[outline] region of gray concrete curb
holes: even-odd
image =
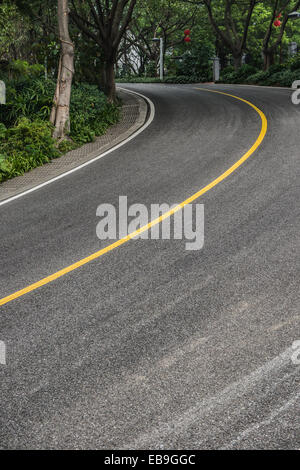
[[[31,189],[52,179],[87,162],[109,150],[125,140],[142,127],[146,120],[148,112],[148,105],[144,99],[137,95],[127,92],[123,89],[119,89],[118,94],[123,102],[120,121],[116,124],[110,127],[104,135],[96,138],[94,142],[84,145],[40,167],[36,168],[25,174],[4,182],[0,184],[0,201],[3,201]]]

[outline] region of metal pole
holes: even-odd
[[[163,80],[164,76],[164,59],[163,55],[164,43],[163,38],[160,38],[160,79]]]

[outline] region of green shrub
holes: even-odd
[[[268,85],[275,86],[291,87],[292,84],[294,80],[296,80],[297,76],[299,77],[298,73],[293,72],[290,70],[283,70],[281,71],[273,74],[268,78],[266,82]]]
[[[55,142],[52,138],[52,133],[53,127],[49,122],[37,121],[31,121],[26,118],[21,118],[15,127],[8,128],[2,135],[0,143],[1,164],[0,169],[0,181],[15,176],[20,175],[29,170],[50,161],[52,159],[57,157],[61,154],[55,146]]]
[[[66,139],[58,143],[58,148],[61,153],[64,154],[68,152],[77,148],[78,146],[78,144],[72,140]]]
[[[156,77],[129,77],[121,79],[117,79],[118,83],[159,83],[178,84],[182,84],[197,83],[209,81],[208,80],[207,76],[203,76],[191,75],[188,76],[182,75],[178,76],[170,76],[166,77],[163,81]]]
[[[275,86],[290,87],[295,80],[300,79],[300,70],[292,71],[281,67],[280,71],[274,72],[276,73],[271,73],[270,69],[264,72],[259,72],[249,77],[247,83],[260,85],[267,86]]]
[[[257,72],[256,66],[255,68],[254,66],[247,64],[245,64],[240,67],[236,73],[237,77],[243,79],[247,79],[249,76],[250,75],[256,72]]]
[[[102,91],[101,93],[96,85],[84,84],[75,84],[72,90],[70,114],[71,128],[70,137],[76,142],[81,144],[92,141],[95,137],[104,134],[108,127],[118,121],[120,112],[119,107],[108,102],[106,97]]]
[[[222,69],[222,75],[227,75],[235,72],[235,70],[234,66],[230,65],[227,66]]]
[[[299,70],[300,68],[300,54],[298,54],[298,55],[290,59],[288,63],[290,70],[295,71]]]
[[[287,64],[274,64],[266,71],[258,71],[254,68],[248,65],[244,65],[239,71],[235,72],[230,68],[227,68],[222,71],[220,83],[235,83],[250,84],[268,86],[275,86],[290,87],[295,80],[300,79],[300,58],[299,57],[289,61],[290,68],[287,67]]]
[[[13,61],[9,64],[8,69],[9,69],[11,74],[15,77],[25,77],[23,76],[32,77],[37,77],[41,75],[44,71],[45,70],[44,66],[40,64],[36,64],[30,65],[27,61],[21,60],[18,59]]]
[[[102,135],[110,125],[116,123],[119,117],[119,111],[118,107],[107,102],[106,96],[100,91],[96,85],[82,84],[74,84],[72,88],[71,103],[70,102],[71,137],[78,143],[84,143],[92,141],[96,135]],[[12,83],[8,85],[7,101],[7,105],[0,105],[0,121],[4,123],[7,127],[13,126],[20,117],[26,117],[32,120],[48,120],[50,116],[55,88],[55,82],[51,80],[40,79],[30,81],[26,80]]]
[[[205,81],[207,80],[199,77],[200,76],[194,75],[188,76],[182,75],[181,76],[169,77],[167,77],[164,81],[165,83],[184,84],[195,83],[203,81]]]
[[[269,74],[269,76],[273,75],[274,73],[281,72],[287,69],[285,65],[281,64],[274,64],[269,67],[269,69],[265,72]]]
[[[10,170],[11,167],[9,163],[8,162],[8,158],[6,154],[0,153],[0,182],[5,179],[9,178]]]
[[[37,79],[31,80],[25,79],[8,83],[7,92],[7,105],[0,105],[0,120],[8,126],[13,126],[19,117],[27,117],[32,120],[39,119],[49,119],[55,88],[55,84],[53,80]]]
[[[55,87],[55,81],[41,78],[32,79],[25,78],[8,83],[7,105],[0,105],[0,181],[21,174],[87,142],[94,140],[95,136],[102,135],[108,127],[118,121],[120,113],[118,105],[109,104],[106,97],[96,85],[82,84],[74,84],[72,88],[70,111],[71,128],[70,133],[71,140],[66,140],[60,143],[58,149],[52,137],[53,127],[49,121]]]
[[[243,83],[247,82],[249,76],[250,76],[257,72],[257,69],[251,65],[245,64],[236,71],[230,67],[226,67],[221,73],[220,79],[219,82],[224,83],[234,84],[237,83]]]
[[[252,84],[262,84],[266,82],[266,81],[269,77],[269,73],[264,71],[260,71],[250,76],[249,76],[247,80],[247,83]]]
[[[157,67],[156,62],[154,61],[150,61],[150,62],[146,64],[145,69],[145,73],[147,77],[153,77],[155,74]]]
[[[0,122],[0,145],[1,143],[1,142],[5,137],[7,129],[5,125],[4,124]]]
[[[31,65],[26,61],[18,59],[13,61],[8,62],[4,60],[0,64],[0,73],[2,78],[6,81],[25,79],[31,78],[31,79],[39,77],[43,74],[45,70],[44,65],[39,64],[35,64]]]
[[[211,58],[214,54],[214,49],[210,42],[207,43],[194,41],[191,43],[191,47],[182,54],[179,59],[172,59],[172,61],[175,65],[175,75],[189,77],[189,76],[196,77],[205,77],[205,81],[208,81],[212,79],[212,71]]]
[[[130,76],[128,77],[118,78],[117,81],[117,83],[161,83],[161,81],[159,77],[142,77],[134,76]]]
[[[293,81],[298,80],[300,80],[300,68],[298,69],[297,69],[293,71],[293,76],[292,74]]]

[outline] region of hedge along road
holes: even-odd
[[[282,416],[295,406],[297,369],[288,355],[280,356],[294,342],[299,316],[297,309],[296,266],[293,258],[297,241],[296,195],[298,135],[296,131],[299,109],[291,106],[288,91],[212,86],[211,91],[222,91],[227,94],[210,93],[187,86],[155,86],[131,87],[149,96],[156,106],[156,118],[148,129],[115,153],[67,177],[1,208],[2,277],[1,297],[5,298],[8,292],[17,292],[27,285],[99,251],[99,242],[95,237],[96,209],[100,203],[107,202],[117,205],[119,195],[127,195],[130,203],[180,202],[201,190],[206,216],[205,248],[199,252],[185,252],[183,241],[133,240],[98,261],[94,261],[53,283],[2,306],[1,334],[11,352],[11,364],[2,369],[4,393],[4,417],[1,439],[4,447],[151,447],[281,446],[292,447],[297,440],[292,418],[283,426]],[[14,434],[9,431],[8,409],[13,409]],[[228,404],[229,394],[223,395],[229,386],[236,390]],[[265,139],[266,124],[263,112],[269,119],[269,131]],[[232,93],[250,103],[233,98]]]

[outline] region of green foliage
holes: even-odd
[[[44,66],[40,64],[36,64],[30,65],[27,61],[23,60],[15,60],[10,63],[8,69],[12,78],[29,77],[34,78],[32,77],[37,77],[44,73]]]
[[[292,83],[297,79],[299,79],[300,75],[300,71],[282,70],[282,71],[274,73],[267,79],[266,83],[262,84],[267,84],[271,86],[276,86],[291,87]]]
[[[5,137],[7,129],[5,125],[4,124],[0,122],[0,143]]]
[[[179,84],[183,84],[196,83],[207,82],[207,77],[205,76],[190,75],[188,76],[180,75],[182,76],[170,76],[166,77],[163,81],[156,77],[127,77],[117,80],[118,83],[158,83]]]
[[[145,71],[146,77],[153,77],[155,75],[156,69],[156,65],[155,61],[152,60],[148,62],[145,67]]]
[[[146,77],[128,76],[130,77],[119,78],[117,79],[117,83],[161,83],[161,81],[159,77]]]
[[[52,127],[49,122],[37,121],[31,121],[27,118],[21,118],[15,127],[12,127],[4,131],[4,125],[0,126],[2,130],[0,143],[1,153],[0,176],[0,182],[9,177],[20,175],[29,170],[49,161],[61,155],[55,146],[55,142],[52,138]]]
[[[234,66],[230,65],[227,65],[229,66],[224,67],[222,71],[222,76],[226,76],[235,72],[235,70]]]
[[[266,82],[269,77],[269,73],[264,71],[260,71],[256,73],[249,76],[247,80],[247,83],[252,84],[262,84],[266,83]]]
[[[285,69],[286,71],[286,66],[282,64],[275,64],[271,66],[270,66],[267,72],[269,75],[270,76],[275,73],[284,71]]]
[[[19,175],[85,143],[93,141],[95,137],[104,133],[109,126],[117,122],[119,118],[119,107],[108,102],[103,92],[99,91],[98,86],[86,84],[74,84],[72,91],[70,113],[71,127],[70,140],[65,140],[58,145],[52,138],[53,127],[50,123],[49,119],[55,87],[55,81],[40,78],[32,79],[24,78],[8,84],[8,101],[6,105],[0,105],[0,181]]]
[[[25,116],[31,119],[49,119],[55,88],[55,84],[52,80],[36,79],[23,78],[8,83],[7,92],[7,103],[4,107],[0,105],[0,120],[7,126],[12,126],[18,118]]]
[[[23,18],[14,2],[8,0],[0,1],[0,58],[3,59],[3,58],[7,59],[11,54],[15,54],[17,49],[21,48],[25,41],[26,41],[30,26],[27,19]]]
[[[293,71],[298,70],[300,69],[300,54],[298,54],[298,55],[290,59],[288,64],[290,69]]]
[[[203,82],[207,81],[206,78],[197,76],[198,75],[191,75],[189,76],[181,75],[179,76],[169,77],[165,78],[164,82],[166,83],[175,84],[181,84],[196,83]]]
[[[231,69],[227,68],[222,71],[220,83],[230,83],[253,84],[267,86],[275,86],[290,87],[295,80],[300,79],[300,63],[298,69],[294,69],[298,64],[297,60],[291,62],[293,69],[288,69],[285,65],[279,64],[272,65],[267,71],[257,71],[253,74],[254,67],[244,66],[237,72],[231,71]]]
[[[176,67],[176,75],[181,76],[197,76],[206,77],[206,81],[212,80],[212,67],[211,58],[214,54],[214,51],[211,45],[208,44],[204,45],[197,43],[189,50],[184,52],[180,59],[175,61]]]
[[[31,65],[26,61],[20,59],[9,62],[5,62],[0,64],[0,74],[3,79],[10,82],[15,81],[23,81],[29,79],[33,79],[42,75],[45,70],[43,65],[39,64],[35,64]]]
[[[222,83],[233,83],[231,84],[239,83],[243,83],[248,80],[249,75],[252,75],[258,71],[255,67],[246,64],[241,67],[238,71],[234,71],[231,67],[228,67],[222,71],[220,79],[221,84]]]
[[[97,136],[104,134],[108,127],[118,121],[119,117],[119,109],[117,106],[107,102],[107,98],[102,91],[101,93],[96,85],[84,84],[75,84],[72,89],[70,117],[71,125],[71,130],[70,137],[76,142],[81,144],[92,141]]]
[[[100,135],[104,133],[108,126],[114,123],[118,120],[119,112],[118,107],[108,103],[104,93],[100,91],[96,85],[82,84],[74,84],[72,91],[70,109],[71,131],[71,136],[77,142],[82,143],[91,141],[95,135]],[[14,125],[17,119],[23,116],[27,117],[33,120],[39,119],[48,120],[50,115],[55,88],[55,82],[52,80],[47,80],[41,78],[32,80],[25,79],[8,84],[7,97],[7,105],[0,105],[0,121],[4,123],[7,127]]]
[[[245,79],[246,83],[251,83],[255,84],[256,83],[264,85],[271,85],[272,79],[271,77],[275,74],[281,73],[287,70],[284,66],[279,64],[275,64],[270,67],[267,71],[260,71],[255,74],[251,75],[247,78]]]
[[[59,151],[63,154],[67,153],[68,152],[77,148],[78,146],[78,144],[71,140],[66,139],[60,142],[59,141],[58,147]]]

